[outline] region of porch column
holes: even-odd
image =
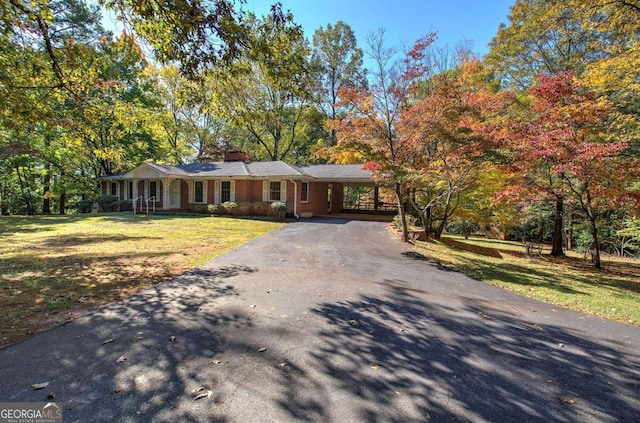
[[[169,194],[170,179],[167,177],[162,179],[163,189],[163,196],[162,209],[165,210],[169,209],[170,197],[169,199],[170,192]]]
[[[380,187],[376,186],[374,188],[374,211],[377,212],[379,208],[379,188]]]

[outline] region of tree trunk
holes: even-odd
[[[567,214],[567,227],[566,242],[566,246],[567,250],[572,250],[573,248],[572,237],[573,239],[573,222],[571,210]]]
[[[61,215],[65,215],[66,201],[66,194],[63,190],[60,194],[59,199],[59,214]]]
[[[552,240],[552,250],[551,255],[555,257],[559,257],[564,255],[563,248],[563,215],[564,207],[563,198],[560,196],[556,196],[556,203],[554,225],[554,230]]]
[[[402,238],[403,242],[409,242],[408,229],[406,219],[405,206],[403,200],[403,196],[401,184],[396,182],[394,189],[396,195],[398,206],[398,211],[400,215],[401,219],[402,233]]]
[[[61,186],[60,194],[59,199],[59,212],[60,216],[65,214],[66,204],[66,191],[63,182],[62,183],[64,176],[64,172],[61,172],[60,176]]]
[[[598,236],[597,233],[597,229],[595,216],[590,212],[589,214],[589,218],[592,232],[592,236],[594,245],[594,258],[593,258],[595,269],[601,269],[600,249]]]
[[[436,227],[435,235],[434,235],[436,239],[440,239],[446,225],[450,208],[451,202],[451,193],[449,193],[446,198],[445,208],[443,212],[443,216],[441,221],[437,228]]]
[[[8,196],[7,193],[7,189],[6,191],[3,183],[1,191],[0,192],[0,214],[4,216],[5,215],[9,215],[9,207],[7,201]]]
[[[51,188],[51,164],[47,164],[45,172],[43,179],[43,205],[42,214],[51,214],[51,202],[50,198],[51,192],[50,194]]]
[[[425,232],[425,236],[430,239],[431,233],[431,219],[430,221],[431,213],[431,209],[432,208],[428,207],[423,210],[421,210],[420,216],[422,224],[423,229],[424,228]]]
[[[24,202],[27,208],[27,214],[30,215],[34,215],[35,211],[28,194],[27,193],[25,188],[25,184],[21,175],[19,166],[16,166],[15,170],[18,178],[20,188],[23,199]]]
[[[42,214],[51,214],[51,202],[50,198],[51,184],[51,173],[52,167],[51,163],[47,161],[45,165],[45,172],[43,178],[43,203]],[[44,146],[45,152],[49,152],[51,146],[51,142],[49,134],[45,134],[44,139]]]

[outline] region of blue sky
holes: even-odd
[[[453,47],[464,39],[473,41],[473,51],[481,57],[488,52],[488,44],[496,34],[500,23],[507,23],[510,8],[516,0],[279,0],[285,10],[293,13],[295,22],[304,28],[306,36],[310,39],[317,28],[341,20],[350,25],[358,40],[359,47],[365,49],[365,36],[371,31],[376,31],[380,28],[385,28],[385,39],[388,47],[412,46],[417,39],[433,31],[439,33],[436,45]],[[277,0],[246,0],[243,8],[260,16],[269,12],[270,8]],[[103,21],[107,28],[115,29],[119,27],[107,13]]]
[[[488,52],[488,43],[496,35],[499,24],[508,22],[509,9],[516,0],[332,0],[280,0],[284,10],[293,12],[295,22],[302,26],[309,39],[318,27],[341,20],[351,26],[357,36],[359,47],[365,48],[364,38],[366,34],[379,28],[385,28],[385,39],[389,47],[411,46],[420,37],[432,31],[438,32],[437,45],[442,46],[446,44],[452,47],[464,39],[473,40],[473,51],[481,57]],[[247,0],[244,9],[253,11],[258,15],[266,14],[275,0]]]

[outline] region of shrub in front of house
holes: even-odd
[[[201,204],[195,204],[193,207],[194,212],[200,214],[205,214],[207,211],[207,205]]]
[[[132,200],[125,200],[119,202],[119,210],[122,211],[132,211],[133,209]]]
[[[111,212],[118,211],[120,202],[119,198],[116,196],[106,195],[98,198],[96,201],[99,211],[104,212]]]
[[[206,207],[208,212],[211,214],[220,214],[221,212],[221,207],[220,205],[212,204],[208,204]]]
[[[251,203],[249,202],[239,202],[236,214],[241,215],[251,215],[252,213]]]
[[[81,200],[75,203],[75,206],[77,213],[81,213],[85,214],[87,213],[91,213],[93,208],[93,202],[94,201],[86,199],[88,200]]]
[[[268,214],[267,203],[259,201],[251,203],[251,209],[253,214],[259,216],[264,216]]]
[[[270,208],[271,212],[280,220],[284,218],[286,214],[287,209],[286,208],[286,204],[282,202],[273,202],[275,203],[271,203]]]
[[[237,212],[238,208],[238,204],[232,201],[228,201],[221,204],[222,210],[223,208],[225,212],[229,214],[235,215]]]

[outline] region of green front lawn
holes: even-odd
[[[441,240],[431,240],[416,243],[422,254],[458,271],[491,284],[534,298],[580,311],[635,325],[640,325],[640,261],[607,257],[603,257],[603,270],[596,270],[590,262],[584,261],[580,255],[570,252],[567,257],[555,258],[549,255],[547,249],[543,250],[543,254],[526,254],[525,247],[521,243],[480,238],[465,239],[457,236],[443,236]]]
[[[17,217],[0,217],[0,346],[82,315],[96,308],[125,298],[156,283],[185,272],[233,249],[253,238],[283,225],[273,221],[214,217],[149,216],[126,214]]]

